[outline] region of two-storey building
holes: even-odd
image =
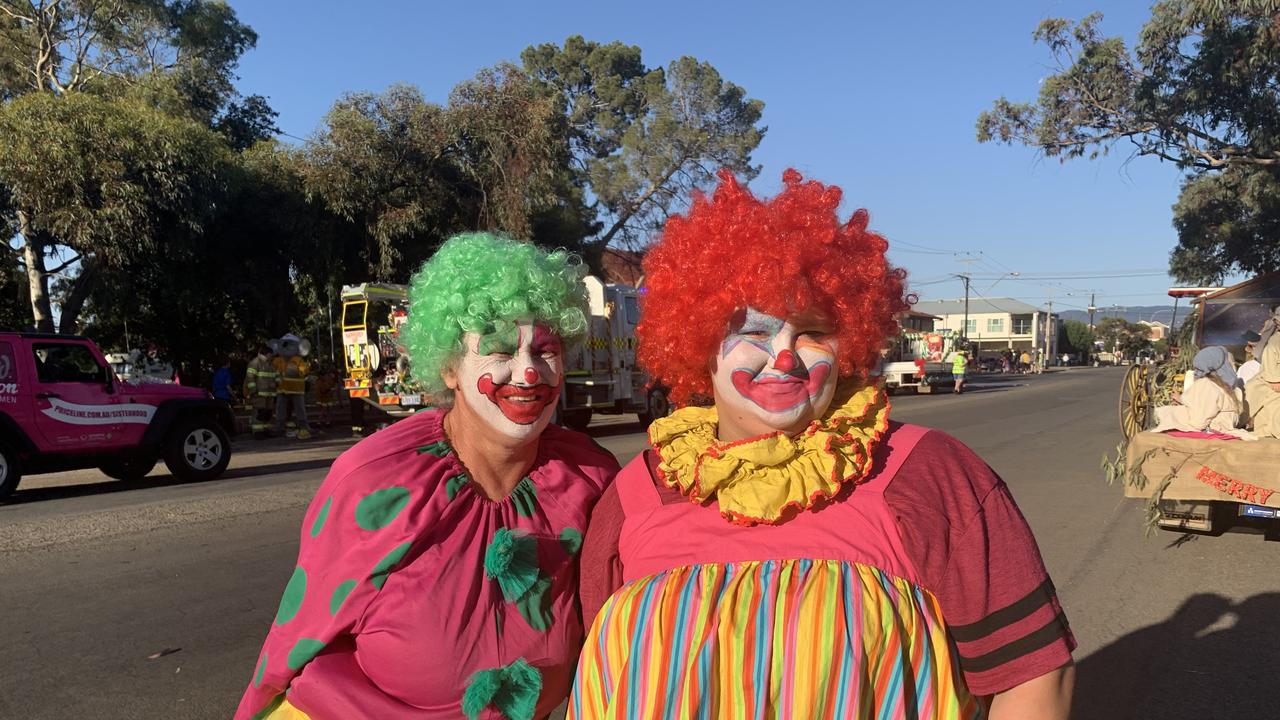
[[[979,356],[994,356],[1007,349],[1017,352],[1036,349],[1045,350],[1049,356],[1054,356],[1059,320],[1056,315],[1050,317],[1044,310],[1020,301],[1008,298],[969,298],[966,325],[965,300],[920,301],[913,306],[913,310],[939,317],[935,324],[935,330],[952,330],[963,332],[972,346],[977,348]],[[1046,347],[1046,336],[1051,344]]]

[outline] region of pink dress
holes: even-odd
[[[541,435],[536,465],[507,498],[495,503],[472,486],[443,434],[443,411],[422,412],[364,440],[339,457],[304,517],[298,562],[235,718],[264,717],[285,701],[311,718],[470,718],[521,720],[546,716],[567,695],[583,633],[577,598],[577,556],[588,513],[618,468],[614,458],[584,435],[550,425]]]

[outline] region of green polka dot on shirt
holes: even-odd
[[[337,586],[332,595],[330,601],[330,611],[331,615],[336,615],[342,604],[357,584],[357,580],[350,579]]]
[[[322,531],[328,516],[332,502],[332,496],[326,500],[326,501],[316,518],[311,528],[310,533],[312,537],[316,537]]]
[[[370,579],[372,583],[376,588],[381,589],[391,571],[406,555],[412,544],[411,542],[405,542],[392,550],[379,561],[371,571],[370,575]]]
[[[264,651],[253,680],[253,686],[256,688],[260,687],[264,675],[268,660],[268,656],[265,650]]]
[[[299,669],[312,659],[325,647],[325,643],[319,640],[308,638],[301,638],[295,644],[288,654],[287,659],[287,665],[289,669],[295,671]]]
[[[281,600],[276,619],[276,624],[281,625],[287,623],[295,617],[303,602],[306,590],[307,580],[306,572],[302,567],[297,566],[287,585]]]
[[[408,503],[410,496],[410,491],[403,487],[392,487],[375,491],[364,497],[357,505],[355,515],[357,525],[364,530],[374,531],[382,529],[388,525],[398,516]]]

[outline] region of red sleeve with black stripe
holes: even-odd
[[[979,696],[1002,692],[1068,664],[1076,645],[1029,526],[1003,481],[973,451],[945,433],[930,431],[917,445],[883,495],[896,515],[903,541],[925,585],[937,598],[960,656],[960,665],[970,690]]]

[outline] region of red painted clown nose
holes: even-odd
[[[783,349],[777,356],[774,362],[774,368],[780,372],[787,373],[795,369],[796,365],[796,359],[794,353],[789,349]]]
[[[526,383],[532,385],[537,384],[539,380],[539,376],[536,370],[530,367],[526,367],[524,374]]]

